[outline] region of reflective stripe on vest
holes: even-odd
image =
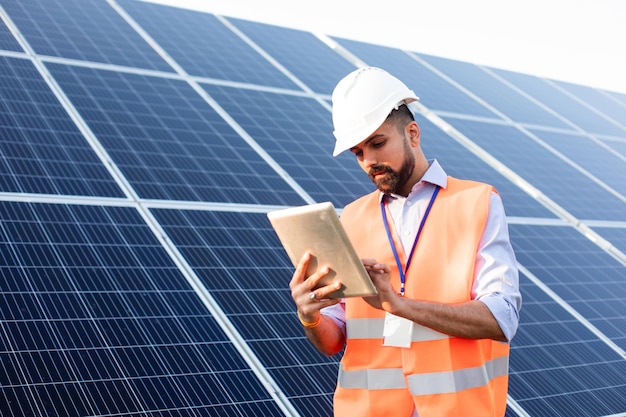
[[[407,377],[410,391],[413,396],[444,394],[458,392],[487,385],[492,379],[508,374],[508,357],[501,357],[487,362],[482,366],[453,371],[410,375]],[[343,388],[352,389],[378,390],[391,389],[401,389],[406,387],[402,368],[392,368],[346,371],[340,366],[338,378],[338,385]]]
[[[459,392],[468,389],[475,388],[487,385],[490,381],[497,377],[507,375],[509,363],[508,356],[501,357],[488,361],[482,366],[445,372],[418,374],[409,375],[407,379],[411,393],[415,396],[441,394]]]
[[[346,371],[340,366],[338,377],[338,385],[343,388],[352,389],[380,390],[391,389],[404,389],[407,387],[402,368],[368,369],[362,370]]]
[[[359,318],[357,319],[348,319],[346,325],[348,339],[383,339],[384,318]],[[436,331],[427,327],[414,323],[412,337],[412,342],[432,341],[437,340],[448,339],[450,336]]]

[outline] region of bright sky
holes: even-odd
[[[626,93],[626,0],[397,0],[393,1],[341,0],[147,0],[261,22],[401,48],[438,56]]]

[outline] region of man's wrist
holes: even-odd
[[[320,324],[322,316],[319,312],[317,319],[313,321],[308,321],[303,318],[299,310],[297,310],[297,314],[298,318],[302,325],[306,328],[314,328],[316,327]]]

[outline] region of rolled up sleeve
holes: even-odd
[[[491,198],[490,210],[487,222],[476,257],[474,282],[472,290],[472,298],[483,302],[491,311],[508,341],[512,339],[517,331],[522,300],[519,288],[519,275],[516,258],[510,241],[504,208],[500,196],[494,193]]]

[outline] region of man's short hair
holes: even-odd
[[[387,121],[392,122],[401,133],[408,124],[414,120],[414,116],[407,106],[408,105],[403,104],[397,108],[399,109],[393,109],[387,118]]]

